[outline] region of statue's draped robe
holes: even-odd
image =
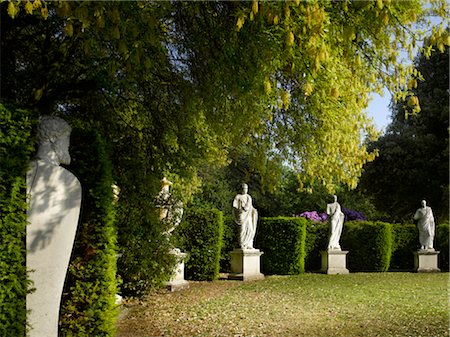
[[[246,194],[238,194],[235,198],[233,202],[233,213],[235,222],[240,226],[240,244],[242,249],[253,249],[253,243],[254,237],[256,233],[256,228],[258,216],[257,210],[253,207],[252,203],[252,199],[250,195]]]
[[[419,237],[420,245],[425,249],[433,249],[433,242],[435,234],[435,223],[433,213],[430,207],[426,206],[425,208],[418,208],[414,216],[414,220],[418,220],[417,226],[419,231]]]
[[[330,236],[329,240],[328,249],[341,250],[339,243],[342,231],[344,219],[344,215],[341,211],[341,208],[338,202],[335,202],[327,205],[327,213],[330,218]]]

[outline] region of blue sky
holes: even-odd
[[[384,92],[384,96],[382,97],[379,95],[374,93],[372,96],[373,97],[366,110],[371,118],[372,117],[378,130],[384,132],[387,126],[391,121],[391,112],[389,109],[389,105],[391,98],[390,92],[386,89]]]

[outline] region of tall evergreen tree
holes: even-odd
[[[444,53],[434,53],[428,58],[421,54],[416,58],[417,68],[424,77],[418,83],[412,80],[410,84],[411,89],[419,99],[421,108],[420,113],[412,114],[408,113],[409,105],[407,99],[392,105],[392,122],[389,126],[385,135],[371,145],[374,149],[378,147],[380,155],[374,162],[366,165],[362,181],[363,188],[375,197],[376,206],[396,220],[410,220],[415,209],[419,207],[422,199],[426,200],[440,220],[448,219],[449,190],[449,53],[448,47]]]

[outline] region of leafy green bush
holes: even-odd
[[[344,225],[341,241],[342,248],[349,251],[348,258],[348,269],[351,271],[387,271],[389,267],[392,253],[393,242],[392,231],[392,225],[387,223],[379,222],[356,221],[354,222],[346,222]]]
[[[436,231],[436,250],[440,251],[439,258],[439,268],[443,271],[449,271],[449,224],[447,221],[446,223],[442,223],[437,226]]]
[[[393,253],[391,261],[390,270],[413,270],[414,266],[414,261],[413,252],[418,250],[419,242],[419,237],[417,227],[413,224],[393,224]]]
[[[255,247],[263,251],[261,269],[264,274],[298,274],[305,271],[305,260],[306,252],[305,247],[307,220],[299,217],[279,217],[275,218],[261,218],[258,224],[257,233],[255,240]]]
[[[193,207],[187,209],[184,214],[182,223],[177,231],[180,238],[180,243],[182,250],[189,253],[189,258],[186,263],[186,278],[193,280],[215,280],[219,277],[220,258],[223,236],[223,213],[217,210]]]
[[[62,299],[60,328],[62,336],[114,336],[115,330],[115,323],[118,312],[115,302],[115,296],[117,291],[116,270],[116,243],[117,235],[114,221],[115,213],[111,186],[113,182],[110,164],[104,143],[97,132],[90,130],[85,131],[75,128],[72,133],[71,150],[72,164],[69,169],[77,176],[81,183],[83,192],[80,219]]]
[[[26,252],[25,240],[27,220],[26,211],[27,207],[26,198],[26,173],[33,148],[34,141],[31,136],[31,131],[34,121],[29,112],[0,104],[0,336],[11,336],[20,337],[26,335],[26,296],[29,286],[25,262]]]

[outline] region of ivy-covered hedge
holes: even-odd
[[[72,160],[69,168],[81,182],[83,192],[80,219],[62,299],[60,325],[61,336],[67,337],[114,336],[116,318],[118,313],[115,298],[117,290],[116,271],[116,243],[117,235],[114,222],[115,214],[113,202],[112,187],[113,182],[110,163],[104,143],[96,131],[75,129],[72,131],[70,152]]]
[[[208,209],[192,207],[186,210],[180,228],[177,230],[182,251],[189,253],[189,257],[185,265],[186,269],[186,278],[192,280],[215,280],[219,277],[220,261],[220,257],[223,239],[223,213],[215,209]]]
[[[383,272],[389,269],[393,248],[392,224],[381,222],[354,221],[344,223],[344,227],[341,239],[341,247],[349,252],[347,259],[347,266],[350,271],[374,271]]]
[[[29,161],[34,149],[34,141],[31,136],[31,132],[34,120],[29,112],[0,104],[0,336],[10,336],[21,337],[26,335],[26,296],[29,285],[27,277],[25,258],[26,254],[25,240],[27,221],[26,211],[27,207],[26,200],[26,173]]]
[[[261,259],[261,269],[264,274],[297,274],[305,271],[305,261],[306,251],[305,247],[307,220],[299,217],[295,218],[289,217],[279,217],[275,218],[261,218],[258,223],[257,232],[254,246],[264,252]]]

